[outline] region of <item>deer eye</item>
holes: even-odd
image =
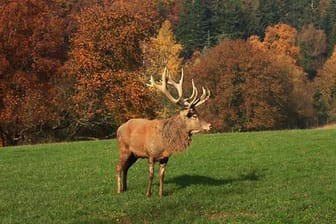
[[[198,118],[197,114],[193,114],[191,117],[191,119],[198,119]]]
[[[187,115],[188,118],[193,118],[191,117],[195,116],[195,114],[191,112],[188,112]]]

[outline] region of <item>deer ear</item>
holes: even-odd
[[[189,110],[187,109],[182,110],[180,111],[180,115],[183,117],[188,117],[189,115]]]

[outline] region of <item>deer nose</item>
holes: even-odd
[[[209,131],[211,128],[211,124],[210,123],[206,123],[203,128],[204,130]]]

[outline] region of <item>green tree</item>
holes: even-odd
[[[330,0],[326,8],[325,16],[323,18],[323,27],[326,33],[327,37],[327,51],[328,55],[331,55],[333,51],[334,47],[336,43],[336,0]]]
[[[260,31],[261,31],[260,35],[263,35],[263,33],[266,27],[272,25],[274,25],[280,22],[281,16],[280,8],[278,0],[260,0],[259,12],[260,28],[261,26]]]
[[[211,11],[209,7],[210,0],[186,0],[183,6],[183,11],[180,17],[180,22],[175,29],[177,40],[182,43],[184,47],[183,52],[184,57],[190,57],[195,50],[201,50],[206,47],[214,41],[211,39],[213,30],[211,22]]]
[[[260,28],[261,33],[258,35],[262,36],[265,28],[279,23],[284,23],[288,24],[297,29],[301,29],[305,25],[311,23],[315,24],[319,24],[320,16],[321,5],[319,0],[299,0],[295,1],[285,0],[260,0],[259,10]]]
[[[298,29],[309,23],[314,23],[318,21],[319,17],[318,8],[319,10],[319,1],[317,0],[300,0],[294,1],[286,0],[282,0],[277,4],[279,4],[281,16],[280,18],[280,22],[289,24],[297,29]]]
[[[214,29],[214,33],[213,34],[217,43],[218,41],[226,38],[231,39],[245,39],[249,36],[256,33],[257,23],[257,19],[255,13],[257,8],[252,4],[243,4],[243,1],[235,1],[231,0],[229,1],[212,1],[211,8],[212,12],[212,21]]]

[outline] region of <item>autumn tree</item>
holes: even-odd
[[[122,121],[137,116],[152,116],[155,108],[152,98],[145,85],[139,70],[142,63],[142,55],[140,43],[151,35],[159,20],[157,5],[154,1],[147,1],[134,0],[130,1],[121,1],[107,2],[84,10],[78,18],[78,31],[72,39],[72,48],[69,55],[69,59],[62,70],[64,77],[60,82],[59,86],[69,86],[64,92],[63,98],[71,105],[70,112],[73,119],[72,125],[73,129],[73,135],[79,132],[86,135],[104,135],[111,134]]]
[[[180,54],[182,49],[182,45],[177,43],[176,42],[174,34],[172,30],[171,24],[169,20],[165,20],[162,24],[160,28],[156,37],[152,37],[148,42],[143,44],[144,60],[145,73],[148,78],[152,75],[159,79],[165,67],[168,69],[169,73],[173,79],[179,79],[181,71],[182,58],[180,58]],[[161,114],[164,118],[170,113],[177,109],[167,101],[166,97],[159,96],[159,98],[163,105],[163,109]]]
[[[143,48],[145,64],[146,73],[150,75],[161,73],[166,66],[172,75],[174,75],[180,70],[182,62],[182,58],[180,58],[180,54],[182,49],[182,45],[177,43],[176,42],[174,34],[172,30],[171,23],[166,19],[162,24],[156,37],[152,37],[149,42],[144,44]]]
[[[322,123],[328,123],[336,121],[336,48],[335,48],[332,55],[318,72],[317,79],[316,77],[315,83],[316,87],[315,98],[316,99],[315,104],[317,111],[318,118],[316,119]]]
[[[166,12],[165,18],[166,18],[171,22],[173,26],[177,25],[180,21],[180,16],[183,10],[183,6],[184,0],[163,0],[164,4],[164,9],[165,7],[167,14]]]
[[[296,29],[286,24],[276,24],[278,25],[266,27],[265,37],[262,42],[259,37],[253,36],[248,39],[255,46],[270,53],[270,57],[279,64],[291,71],[289,77],[293,87],[291,94],[291,103],[290,107],[293,108],[290,123],[296,123],[296,127],[308,127],[313,116],[312,99],[312,86],[307,75],[298,64],[300,52],[300,47],[296,45],[296,37],[297,33]]]
[[[7,144],[15,144],[19,141],[24,142],[34,142],[34,136],[45,134],[47,135],[47,130],[52,128],[57,116],[54,109],[54,103],[56,94],[56,90],[53,85],[53,80],[56,74],[56,70],[60,67],[65,57],[63,50],[64,48],[64,21],[55,15],[54,7],[50,2],[30,0],[13,0],[0,3],[0,115],[0,134]]]
[[[324,61],[324,56],[326,53],[326,42],[327,38],[325,32],[319,29],[316,29],[312,23],[303,27],[303,28],[297,35],[297,41],[300,47],[300,58],[299,62],[308,74],[310,79],[314,78],[316,74],[316,71],[320,68]]]
[[[272,59],[270,53],[254,46],[252,43],[241,40],[235,41],[224,41],[198,60],[195,61],[192,66],[188,68],[188,74],[193,74],[196,80],[201,80],[202,84],[212,90],[212,96],[209,107],[205,108],[205,113],[208,120],[211,120],[216,131],[233,130],[256,130],[281,128],[286,126],[288,119],[288,109],[290,98],[290,93],[293,87],[290,81],[290,72]]]
[[[296,36],[297,32],[296,29],[286,24],[281,23],[273,26],[269,26],[266,28],[265,35],[263,42],[263,43],[268,49],[276,51],[278,54],[283,55],[290,57],[293,61],[295,64],[299,57],[299,52],[300,50],[298,46],[296,46]]]

